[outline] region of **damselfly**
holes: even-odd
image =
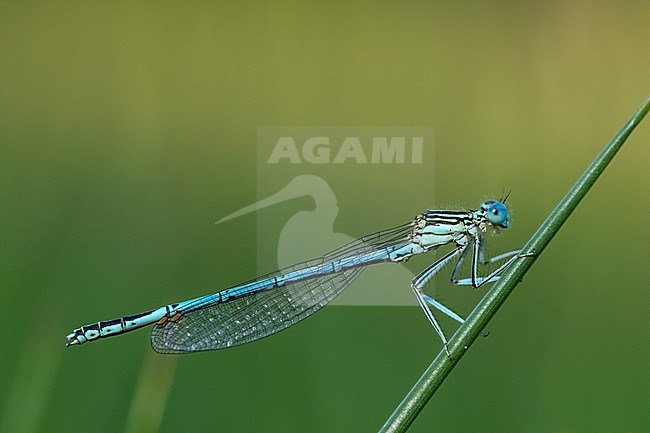
[[[448,354],[446,338],[430,307],[463,324],[464,319],[424,292],[425,286],[445,265],[457,260],[451,276],[451,282],[461,285],[470,285],[475,288],[498,280],[500,274],[520,256],[518,249],[486,260],[484,256],[484,238],[488,229],[508,228],[510,216],[503,201],[488,200],[482,203],[478,210],[428,210],[419,214],[409,223],[362,237],[318,258],[287,267],[210,295],[168,305],[139,314],[82,326],[67,336],[69,346],[121,334],[153,324],[150,344],[158,353],[181,353],[220,349],[251,342],[283,330],[311,315],[334,299],[369,265],[381,263],[402,263],[414,256],[450,244],[454,248],[418,274],[411,282],[412,289],[428,320],[440,337]],[[471,250],[471,269],[469,278],[459,279],[461,265]],[[479,276],[479,265],[504,262],[486,276]]]

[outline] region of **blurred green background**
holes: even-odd
[[[256,217],[270,218],[279,230],[290,215],[314,205],[307,199],[294,200],[222,226],[213,222],[258,199],[257,129],[264,125],[429,125],[435,129],[435,153],[426,153],[422,166],[405,165],[396,179],[354,164],[341,165],[332,186],[339,202],[334,230],[354,237],[402,223],[424,208],[452,204],[471,208],[487,196],[512,188],[513,229],[489,242],[504,250],[522,245],[608,139],[649,93],[649,2],[464,2],[404,3],[0,2],[0,282],[3,354],[0,375],[0,431],[18,432],[215,431],[236,432],[352,432],[377,430],[441,347],[421,312],[411,307],[330,307],[288,331],[240,348],[175,357],[156,355],[149,347],[147,330],[65,350],[65,335],[80,325],[140,311],[222,289],[258,274]],[[489,338],[478,340],[409,431],[637,432],[650,430],[650,326],[648,201],[650,124],[646,119],[491,324]],[[484,292],[455,287],[446,298],[466,314]],[[414,273],[429,263],[425,260],[408,265]],[[410,290],[408,280],[395,290]]]

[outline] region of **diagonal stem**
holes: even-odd
[[[448,347],[451,357],[441,351],[382,427],[380,433],[405,432],[415,419],[467,350],[479,335],[532,265],[592,186],[634,129],[641,121],[650,109],[650,98],[647,98],[617,133],[596,157],[523,248],[518,259],[506,270],[501,278],[488,292],[450,340]]]

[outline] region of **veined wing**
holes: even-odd
[[[237,298],[220,301],[221,297],[215,295],[212,302],[205,302],[205,296],[179,309],[180,316],[175,320],[167,320],[152,329],[151,345],[158,353],[183,353],[219,349],[248,343],[283,330],[308,317],[330,302],[346,288],[367,266],[360,257],[376,251],[386,250],[386,259],[377,261],[387,261],[390,250],[404,244],[413,225],[410,223],[397,227],[360,238],[317,259],[306,261],[257,278],[243,285],[293,273],[327,263],[334,263],[346,258],[346,270],[314,276],[310,278],[292,282],[280,287],[269,288],[245,294]],[[358,258],[358,266],[348,266]]]

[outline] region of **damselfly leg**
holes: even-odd
[[[495,256],[489,259],[485,259],[484,250],[485,243],[483,234],[474,238],[468,247],[464,250],[455,266],[451,276],[452,283],[459,285],[470,285],[476,289],[489,282],[493,283],[499,280],[499,275],[517,259],[521,250],[515,250]],[[462,279],[458,278],[462,264],[471,247],[472,251],[471,277]],[[478,276],[478,269],[479,265],[486,265],[499,262],[508,258],[509,259],[488,275],[484,277]]]
[[[432,307],[462,324],[465,320],[450,309],[423,292],[428,282],[446,265],[458,258],[451,276],[451,282],[458,285],[472,285],[475,289],[485,284],[498,281],[499,275],[519,257],[520,250],[514,250],[488,259],[484,258],[484,247],[483,236],[476,236],[472,241],[451,251],[426,268],[413,279],[411,285],[416,297],[428,320],[441,339],[447,356],[451,357],[448,347],[448,341],[440,325],[428,306]],[[458,279],[462,263],[471,248],[472,252],[471,278]],[[485,265],[505,260],[509,259],[486,277],[478,276],[479,270],[479,265]]]

